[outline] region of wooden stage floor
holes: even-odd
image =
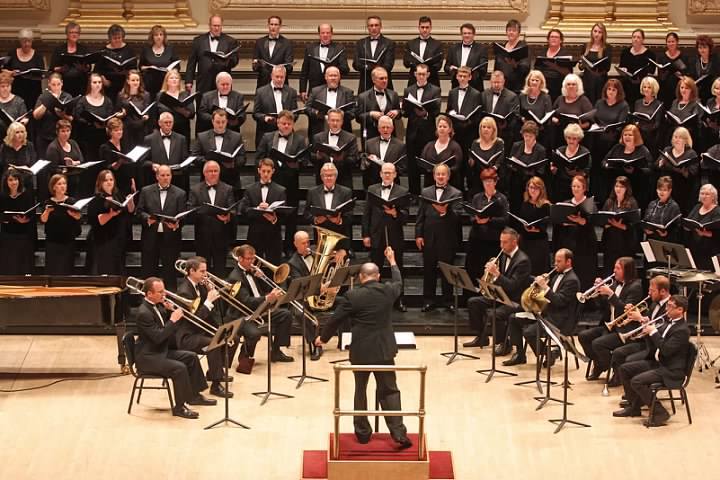
[[[171,417],[164,392],[148,391],[130,416],[126,412],[132,378],[127,376],[98,380],[75,380],[40,389],[14,393],[0,393],[0,462],[3,479],[145,479],[252,478],[258,480],[287,480],[300,478],[302,449],[327,449],[328,432],[332,429],[332,383],[312,383],[295,390],[295,383],[285,377],[299,373],[299,337],[293,337],[294,364],[273,364],[273,389],[296,398],[271,400],[264,406],[249,392],[265,390],[264,341],[259,345],[259,363],[250,377],[235,373],[230,415],[252,429],[220,428],[205,432],[202,428],[223,416],[222,403],[215,407],[198,407],[200,420],[187,420]],[[537,389],[512,385],[534,377],[534,362],[517,369],[519,377],[496,376],[489,384],[475,370],[490,366],[490,350],[472,349],[481,360],[460,360],[447,367],[440,353],[452,349],[452,337],[418,337],[418,350],[402,350],[396,361],[403,364],[426,364],[428,368],[427,434],[430,450],[452,450],[456,479],[556,479],[719,478],[720,458],[717,451],[720,440],[719,390],[715,389],[714,372],[695,373],[689,389],[694,424],[689,426],[683,409],[665,427],[647,430],[640,419],[615,419],[610,415],[616,408],[622,389],[611,389],[610,397],[601,397],[602,384],[584,381],[584,365],[577,371],[572,363],[569,418],[593,425],[584,429],[568,426],[555,436],[549,419],[561,416],[561,405],[551,404],[535,412]],[[91,376],[117,374],[115,337],[21,336],[0,336],[0,390],[19,389],[46,384],[57,378],[88,372]],[[404,408],[417,408],[418,375],[407,373],[399,378]],[[328,361],[346,357],[334,349],[334,342],[319,362],[308,362],[310,374],[331,379],[332,365]],[[342,384],[344,405],[352,406],[352,377],[348,372]],[[711,355],[720,354],[720,336],[706,339]],[[410,431],[417,431],[417,419],[406,419]],[[559,362],[553,369],[554,379],[559,380],[562,370]],[[342,422],[343,431],[353,431],[349,417]],[[553,396],[560,397],[561,390],[556,388]]]

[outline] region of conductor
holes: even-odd
[[[381,284],[379,267],[373,263],[363,263],[359,274],[360,286],[347,292],[343,297],[338,297],[335,311],[323,330],[322,335],[316,338],[315,345],[320,346],[330,340],[339,325],[348,317],[352,324],[352,345],[350,351],[350,362],[355,365],[394,365],[394,358],[398,351],[390,316],[392,308],[402,292],[402,280],[393,249],[387,246],[385,255],[391,267],[393,281]],[[389,372],[373,372],[376,380],[378,399],[383,410],[401,410],[400,392],[397,386],[395,371]],[[385,420],[394,441],[398,443],[401,450],[412,446],[401,417],[396,416],[392,417],[386,416]],[[354,410],[367,410],[367,395],[366,391],[370,372],[354,372],[355,383]],[[366,416],[355,416],[354,421],[355,436],[360,443],[365,444],[369,442],[372,434],[372,428]]]

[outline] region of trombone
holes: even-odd
[[[581,303],[584,303],[588,300],[594,298],[599,295],[599,288],[602,286],[608,286],[613,282],[614,275],[610,275],[598,284],[594,286],[583,292],[576,293],[577,300]]]
[[[662,325],[666,321],[667,313],[665,313],[646,323],[626,333],[620,333],[619,336],[622,342],[626,344],[628,340],[635,340],[647,336],[647,334],[643,332],[644,328],[649,325]]]
[[[217,331],[217,327],[195,314],[200,305],[200,298],[193,300],[188,299],[170,291],[166,290],[164,301],[170,305],[174,309],[180,309],[183,313],[183,317],[213,337]],[[126,286],[132,291],[144,295],[143,286],[144,280],[130,276],[126,280]]]
[[[237,282],[233,284],[207,271],[207,279],[217,290],[220,297],[243,314],[247,316],[252,316],[254,311],[236,298],[236,294],[240,290],[241,282]],[[175,263],[175,270],[187,276],[186,259],[178,259]],[[264,321],[259,318],[255,320],[258,324],[263,325]],[[199,297],[196,301],[200,301]]]
[[[635,310],[638,310],[641,314],[647,311],[649,307],[647,302],[650,298],[649,295],[642,300],[628,309],[621,315],[616,317],[609,322],[605,322],[606,328],[610,331],[617,326],[621,327],[631,322],[632,321],[628,315]]]

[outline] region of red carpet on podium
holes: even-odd
[[[388,433],[374,434],[370,442],[366,444],[358,443],[353,433],[340,434],[340,460],[353,461],[381,461],[385,460],[400,461],[417,461],[418,434],[407,434],[413,443],[413,447],[403,450],[399,450],[396,444]],[[327,463],[327,450],[305,450],[303,454],[303,479],[326,479],[328,474]],[[429,451],[430,467],[430,479],[454,479],[454,474],[452,466],[452,456],[450,451]],[[330,445],[334,436],[330,433]]]

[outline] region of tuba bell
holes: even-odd
[[[310,275],[322,274],[322,279],[321,283],[324,285],[329,283],[336,269],[347,265],[349,259],[345,260],[344,265],[338,265],[335,261],[334,254],[337,244],[342,240],[346,239],[347,237],[339,233],[315,225],[316,233],[316,248],[313,254],[313,263],[310,271]],[[316,296],[311,296],[307,299],[309,307],[316,311],[325,311],[331,309],[335,301],[336,293],[327,291]]]

